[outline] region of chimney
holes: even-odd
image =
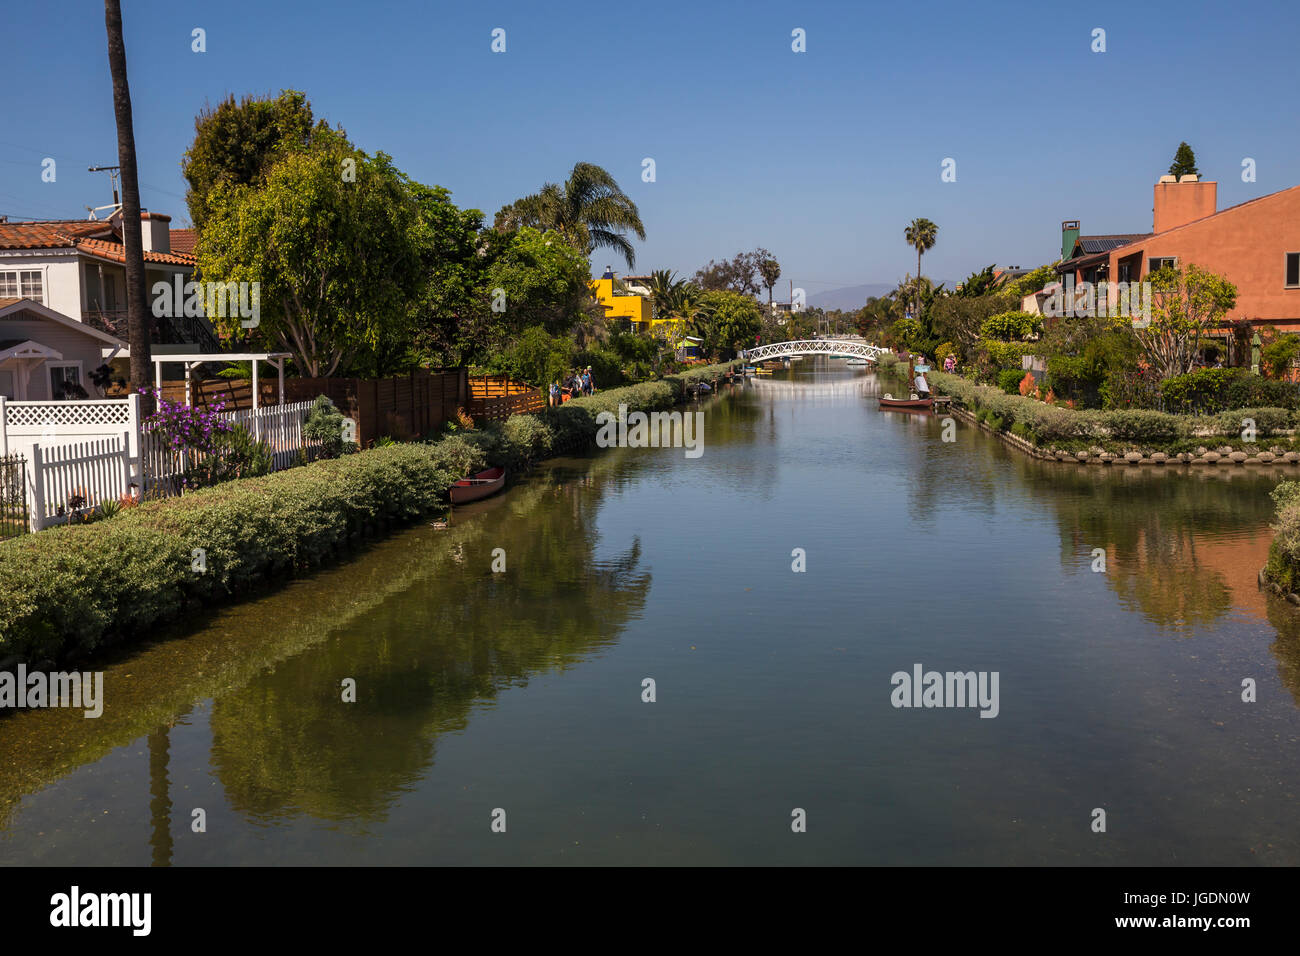
[[[1062,252],[1061,259],[1069,259],[1080,233],[1080,222],[1076,220],[1071,221],[1064,221],[1062,224]]]
[[[162,214],[152,213],[146,210],[141,210],[143,250],[162,253],[170,253],[170,225],[171,217]]]
[[[1213,181],[1200,181],[1196,175],[1186,175],[1179,179],[1171,175],[1164,175],[1154,187],[1153,232],[1159,233],[1214,214],[1217,209],[1217,183]]]

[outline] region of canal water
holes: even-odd
[[[23,712],[0,720],[0,862],[7,864],[1300,864],[1300,611],[1258,590],[1278,469],[1179,472],[1058,465],[1029,460],[975,429],[920,414],[878,411],[876,374],[812,359],[704,402],[704,454],[669,448],[619,449],[548,463],[501,496],[458,510],[445,529],[423,523],[274,594],[189,622],[186,630],[104,665],[106,706],[97,720],[66,711]],[[894,674],[930,671],[997,675],[996,708],[896,707]]]

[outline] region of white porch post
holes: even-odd
[[[31,458],[32,474],[31,495],[32,509],[29,518],[30,527],[33,532],[40,531],[44,524],[45,505],[44,498],[44,479],[41,456],[42,452],[39,441],[31,446]]]
[[[0,457],[7,456],[8,452],[6,396],[0,394]]]
[[[284,364],[284,359],[280,358],[274,362],[278,373],[278,403],[282,405],[285,403],[285,396],[284,391],[285,387]]]
[[[192,405],[192,377],[194,369],[198,368],[200,363],[185,362],[185,401],[186,405]]]
[[[162,378],[162,373],[161,371],[162,359],[154,359],[155,369],[155,387],[158,394],[156,398],[161,400]]]
[[[129,430],[123,433],[122,456],[123,494],[130,495],[131,491],[132,471],[133,467],[131,451],[132,439],[132,432]]]
[[[252,361],[252,401],[254,432],[254,439],[260,441],[261,437],[261,417],[259,413],[260,398],[259,369],[259,362],[255,357]]]
[[[131,469],[128,478],[128,486],[132,481],[136,482],[139,492],[143,493],[143,466],[142,451],[143,441],[141,431],[140,408],[140,394],[136,392],[128,395],[128,455],[131,461]]]

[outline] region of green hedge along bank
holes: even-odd
[[[1106,462],[1113,460],[1152,463],[1212,464],[1220,461],[1240,463],[1300,462],[1300,444],[1295,435],[1300,412],[1284,408],[1244,408],[1203,415],[1187,415],[1148,410],[1078,410],[1047,404],[1025,396],[1008,394],[999,387],[978,384],[958,375],[935,372],[929,376],[936,393],[948,395],[990,430],[1014,436],[1021,447],[1063,460]]]
[[[515,415],[499,426],[459,432],[431,442],[388,445],[255,478],[233,480],[175,498],[148,502],[92,524],[65,526],[0,542],[0,664],[81,660],[106,645],[136,640],[196,607],[216,605],[265,588],[268,581],[303,573],[339,557],[358,541],[444,508],[450,484],[493,463],[515,472],[547,457],[594,448],[600,411],[617,412],[619,405],[650,412],[670,408],[682,399],[689,384],[717,378],[729,365],[703,367],[656,381],[596,393],[532,415]]]

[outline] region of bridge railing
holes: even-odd
[[[742,359],[753,361],[795,355],[840,355],[866,358],[872,360],[888,349],[858,341],[816,339],[818,340],[797,340],[761,345],[742,351]]]

